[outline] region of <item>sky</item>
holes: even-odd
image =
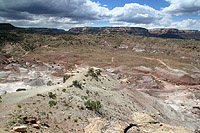
[[[68,30],[68,29],[76,27],[106,27],[141,27],[149,29],[158,28],[175,28],[183,30],[200,30],[200,0],[0,0],[0,23],[10,23],[16,26],[21,27],[37,27],[56,28]]]

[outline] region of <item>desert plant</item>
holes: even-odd
[[[49,97],[49,98],[54,99],[56,99],[56,94],[54,94],[51,92],[48,93]]]
[[[52,86],[53,84],[51,80],[50,79],[47,83],[47,86]]]
[[[13,125],[18,122],[16,120],[12,120],[7,123],[12,126]]]
[[[67,119],[71,119],[71,115],[69,115]]]
[[[67,82],[65,81],[67,80],[72,76],[68,75],[64,75],[63,78],[63,83]]]
[[[49,106],[51,107],[56,105],[57,103],[57,102],[52,100],[50,101],[49,102]]]
[[[82,89],[82,84],[76,80],[72,82],[74,83],[72,85],[78,88]]]
[[[94,70],[94,68],[89,68],[88,70],[88,74],[87,75],[91,76],[93,78],[97,81],[98,81],[98,76],[102,75],[101,74],[101,70],[100,69]]]
[[[17,105],[19,109],[20,108],[23,107],[19,104]]]
[[[66,89],[62,89],[62,92],[66,92]]]
[[[94,110],[95,112],[100,114],[100,110],[102,107],[102,106],[101,102],[97,100],[98,101],[95,101],[87,100],[84,104],[86,107],[87,108],[90,110]]]
[[[89,94],[91,92],[88,90],[86,90],[86,94]]]
[[[78,119],[74,119],[74,122],[78,122]]]
[[[45,97],[45,96],[41,94],[37,94],[37,96]]]
[[[94,68],[88,68],[88,74],[94,74]]]

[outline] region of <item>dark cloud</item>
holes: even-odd
[[[193,13],[200,12],[200,0],[165,0],[168,1],[170,4],[171,5],[165,8],[163,8],[163,11],[166,12],[173,14],[181,15],[184,14],[189,14]]]
[[[0,9],[0,16],[7,19],[12,20],[33,20],[33,19],[30,14],[24,13],[25,12],[20,12],[16,13],[15,11],[4,11],[6,10],[2,11]]]
[[[2,9],[7,9],[1,12],[5,12],[2,14],[8,14],[11,12],[15,12],[16,14],[20,14],[25,12],[29,14],[38,15],[42,15],[52,17],[65,17],[70,18],[74,20],[99,20],[100,18],[101,12],[99,12],[100,8],[103,10],[107,10],[105,9],[107,8],[101,7],[96,3],[89,0],[42,0],[18,0],[20,1],[12,0],[2,0]],[[13,19],[21,19],[21,16],[19,15],[14,16],[12,15],[8,15],[10,16],[9,18],[13,17]],[[1,16],[4,17],[5,17],[5,15]]]

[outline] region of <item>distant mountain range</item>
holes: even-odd
[[[68,31],[66,31],[62,29],[50,28],[22,28],[16,27],[11,24],[7,23],[0,23],[0,30],[12,30],[16,31],[35,32],[42,32],[61,33],[82,34],[84,33],[87,34],[94,34],[103,33],[112,34],[116,33],[119,34],[123,34],[140,35],[153,37],[170,38],[185,39],[189,39],[200,40],[200,31],[196,30],[180,30],[171,28],[167,28],[149,29],[149,30],[144,28],[136,27],[83,27],[73,28]]]

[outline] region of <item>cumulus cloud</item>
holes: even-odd
[[[166,12],[173,14],[180,15],[185,14],[189,14],[193,13],[200,12],[200,0],[165,0],[170,3],[170,6],[169,6],[165,8],[163,8],[163,11]]]
[[[148,24],[154,22],[156,20],[162,19],[163,15],[158,11],[148,6],[144,5],[145,6],[136,3],[133,3],[129,4],[125,4],[125,6],[123,7],[117,7],[112,10],[111,13],[113,16],[113,20],[115,21],[119,21],[133,23],[140,24],[138,23]]]
[[[113,17],[112,16],[111,23],[115,26],[136,26],[148,28],[153,26],[156,27],[160,27],[161,25],[166,27],[167,26],[171,23],[171,15],[161,12],[163,11],[156,10],[153,8],[146,5],[142,5],[135,3],[129,3],[131,4],[127,4],[123,7],[117,7],[113,9],[110,13]]]
[[[194,29],[198,27],[200,27],[200,20],[186,19],[187,20],[178,21],[180,22],[175,22],[171,23],[170,27],[181,29],[190,29],[194,27]]]

